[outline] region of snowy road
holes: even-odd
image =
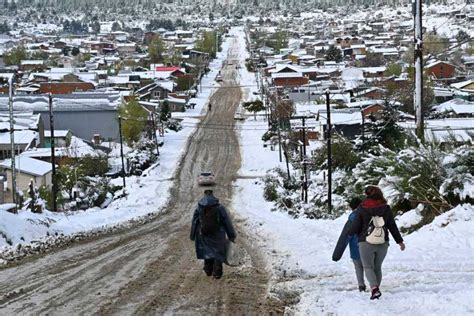
[[[237,88],[225,88],[235,84],[237,73],[234,65],[227,65],[222,70],[224,82],[211,98],[212,110],[202,121],[200,126],[190,140],[171,194],[173,198],[164,212],[148,224],[79,243],[38,258],[29,259],[18,265],[0,271],[0,314],[46,314],[63,315],[68,313],[81,314],[203,314],[227,314],[234,315],[279,313],[282,308],[266,299],[268,276],[262,259],[250,243],[246,243],[245,233],[237,226],[239,242],[247,252],[247,262],[240,268],[225,268],[225,278],[218,281],[206,277],[202,270],[201,262],[195,259],[194,247],[188,236],[192,213],[203,189],[197,186],[195,179],[200,171],[209,170],[215,172],[219,186],[215,189],[216,195],[224,205],[230,206],[233,191],[232,182],[236,177],[240,164],[239,142],[234,129],[233,115],[241,98],[241,90]],[[234,40],[229,53],[229,60],[237,58],[239,50]]]

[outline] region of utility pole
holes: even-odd
[[[365,151],[365,117],[363,112],[361,112],[362,120],[361,132],[362,144],[362,152],[364,155]]]
[[[304,196],[304,202],[308,204],[308,182],[307,175],[306,146],[306,132],[305,117],[302,117],[302,128],[303,156],[303,162],[302,160],[303,168],[303,174],[304,180],[303,184]]]
[[[9,80],[9,109],[10,131],[11,153],[11,158],[12,180],[12,195],[13,203],[17,204],[16,203],[17,199],[16,192],[16,171],[15,150],[14,127],[13,103],[13,93],[14,86],[15,74],[12,74]]]
[[[215,58],[217,58],[218,50],[218,29],[216,29],[215,34]]]
[[[55,150],[54,127],[54,119],[53,102],[52,95],[50,92],[49,97],[49,107],[50,125],[50,129],[51,151],[52,174],[52,188],[53,208],[53,212],[57,212],[57,190],[58,192],[57,184],[56,167]]]
[[[157,154],[157,156],[160,156],[159,150],[159,146],[158,142],[157,135],[156,136],[157,131],[155,119],[155,115],[154,110],[151,115],[152,115],[153,134],[153,138],[155,142]]]
[[[307,161],[306,142],[306,130],[313,127],[306,127],[306,119],[310,117],[302,116],[294,116],[293,119],[302,119],[302,126],[295,127],[295,129],[298,129],[300,133],[299,139],[300,147],[300,162],[302,169],[302,174],[300,178],[302,180],[302,184],[301,199],[306,203],[308,203],[308,166],[309,162]]]
[[[418,137],[422,140],[424,140],[424,129],[423,106],[423,49],[422,26],[422,0],[414,0],[415,2],[414,10],[415,30],[414,42],[415,74],[415,95],[414,102],[416,118],[416,133]]]
[[[279,162],[282,162],[282,157],[281,142],[282,144],[281,139],[281,129],[280,125],[281,121],[279,117],[278,118],[278,134],[279,150]]]
[[[290,140],[286,139],[284,143],[285,144],[284,149],[284,155],[286,163],[286,167],[288,180],[289,182],[291,178],[290,173],[289,165],[288,148],[288,143],[286,143]]]
[[[122,168],[121,173],[123,181],[123,187],[125,190],[126,185],[125,174],[125,166],[124,161],[123,146],[122,127],[122,118],[120,115],[118,118],[119,123],[119,127],[120,145],[121,162]]]
[[[328,212],[332,214],[332,159],[331,140],[332,128],[331,124],[330,107],[330,95],[329,90],[326,90],[326,95],[327,123],[326,134],[327,140],[327,152],[328,158],[327,162],[328,172]]]

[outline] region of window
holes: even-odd
[[[153,91],[152,95],[153,95],[154,98],[160,98],[160,91]]]

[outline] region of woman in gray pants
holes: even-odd
[[[402,251],[406,248],[398,228],[395,222],[390,206],[388,206],[383,194],[379,188],[374,186],[368,186],[365,191],[366,197],[360,206],[360,210],[357,217],[353,220],[350,228],[348,234],[357,234],[359,239],[359,248],[362,262],[367,279],[371,287],[371,299],[377,299],[382,295],[379,288],[382,280],[382,264],[387,252],[389,244],[388,230]],[[368,233],[372,228],[371,220],[373,216],[383,217],[384,223],[383,229],[385,238],[385,243],[375,244],[367,242],[366,237],[370,234]]]

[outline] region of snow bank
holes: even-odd
[[[418,207],[397,217],[396,220],[397,224],[400,229],[403,228],[409,228],[420,223],[421,222],[423,218],[421,214],[422,209],[423,210],[424,206],[421,204],[419,204]]]

